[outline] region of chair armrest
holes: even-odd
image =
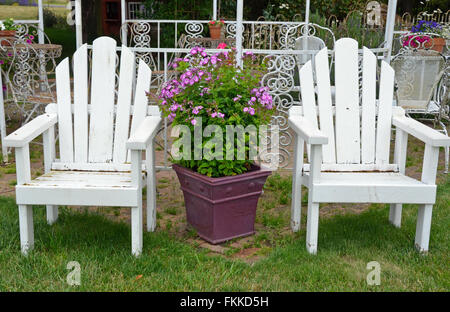
[[[58,120],[57,114],[51,113],[47,113],[39,116],[6,137],[3,142],[6,146],[19,148],[24,146],[30,143],[34,139],[48,129],[56,124]]]
[[[134,133],[129,138],[126,145],[128,149],[135,150],[145,150],[149,144],[153,139],[156,135],[162,120],[161,116],[147,116],[144,120],[138,127]]]
[[[296,116],[290,116],[288,119],[289,124],[291,127],[307,144],[316,145],[328,144],[328,137],[321,131],[314,126],[310,121],[306,119],[302,116],[294,115]]]
[[[398,128],[417,138],[425,143],[435,147],[443,147],[450,146],[450,137],[447,136],[411,118],[404,116],[393,116],[392,121],[393,125]]]

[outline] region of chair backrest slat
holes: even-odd
[[[300,77],[301,95],[303,107],[303,113],[304,117],[308,119],[313,125],[318,128],[317,112],[314,88],[314,84],[312,68],[312,62],[308,61],[300,70]],[[310,146],[307,146],[308,158],[310,154]]]
[[[363,164],[373,164],[375,161],[375,149],[376,127],[376,71],[377,61],[376,57],[372,51],[365,47],[363,49],[363,64],[362,87],[363,85],[362,94],[362,114],[361,119],[362,123],[361,132],[361,160]]]
[[[93,42],[92,69],[91,98],[92,109],[90,119],[89,148],[89,162],[112,162],[114,109],[115,87],[116,51],[116,40],[106,37],[100,37]]]
[[[381,64],[380,87],[377,128],[376,151],[376,164],[384,164],[389,163],[391,130],[392,120],[392,106],[394,87],[394,78],[395,74],[394,71],[390,65],[383,61]]]
[[[335,140],[333,116],[332,105],[331,88],[329,72],[328,57],[328,52],[327,48],[324,48],[316,55],[315,60],[316,74],[318,94],[318,105],[319,111],[320,129],[328,138],[328,144],[323,146],[323,163],[336,163],[336,153]]]
[[[358,44],[356,40],[348,38],[344,38],[337,41],[335,46],[336,50],[335,55],[335,73],[336,95],[336,147],[337,163],[344,164],[360,163],[360,126],[359,103],[358,48]]]
[[[125,163],[127,156],[126,143],[129,137],[130,114],[133,86],[133,82],[135,75],[135,57],[133,52],[128,48],[122,45],[120,67],[120,73],[118,94],[114,140],[113,163]]]
[[[73,59],[74,91],[74,147],[75,151],[74,156],[75,162],[80,163],[86,163],[88,160],[88,54],[87,43],[78,49],[74,54]]]
[[[91,75],[91,85],[89,86],[89,68],[88,45],[83,45],[74,53],[73,64],[74,68],[73,99],[72,105],[69,58],[64,59],[56,68],[57,95],[57,104],[52,109],[58,112],[60,159],[61,163],[74,163],[83,167],[87,163],[108,164],[106,163],[125,164],[128,156],[126,143],[132,131],[135,131],[147,115],[159,115],[159,107],[148,107],[147,91],[149,92],[152,72],[145,62],[140,61],[136,88],[133,88],[136,77],[136,56],[129,48],[123,46],[121,52],[117,96],[116,100],[116,80],[117,52],[115,40],[107,37],[102,37],[95,40],[92,47]],[[89,87],[91,91],[89,102]]]
[[[58,115],[59,131],[59,136],[60,142],[59,146],[60,150],[60,158],[62,162],[73,162],[73,134],[72,130],[73,126],[72,122],[71,101],[70,71],[68,57],[57,66],[55,71],[57,86]]]
[[[131,134],[133,133],[146,117],[148,101],[147,94],[149,90],[149,81],[150,83],[152,73],[150,68],[146,64],[142,59],[139,63],[138,73],[138,77],[136,85],[136,95],[135,95],[133,116],[131,128]]]
[[[362,53],[362,89],[360,93],[359,57],[358,44],[354,39],[344,38],[336,41],[335,60],[335,82],[336,102],[334,107],[332,101],[332,89],[330,81],[330,63],[327,48],[323,48],[315,57],[314,62],[308,61],[299,71],[303,116],[310,121],[313,126],[321,130],[328,138],[328,144],[323,145],[323,163],[341,166],[356,164],[373,165],[379,168],[390,163],[390,142],[392,121],[394,82],[394,71],[390,65],[385,62],[381,62],[381,73],[379,83],[377,83],[377,57],[373,52],[364,47]],[[377,84],[379,87],[377,106]],[[315,89],[314,79],[316,79],[317,89]],[[312,70],[315,63],[315,76]],[[317,91],[317,106],[316,103],[316,95]]]
[[[152,71],[144,61],[140,59],[138,69],[138,76],[136,84],[136,91],[134,100],[132,120],[130,135],[133,134],[145,118],[147,114],[147,109],[148,103],[147,92],[149,92],[149,88],[151,79]],[[128,153],[128,160],[130,160],[130,153]]]

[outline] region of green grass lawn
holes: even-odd
[[[0,5],[0,21],[11,17],[16,20],[38,20],[38,6],[30,6],[8,5]],[[55,8],[49,8],[53,11],[58,15],[67,15],[67,8],[57,7]],[[56,2],[51,4],[60,4]],[[62,4],[64,4],[68,2],[66,2]],[[45,4],[44,7],[45,9]]]
[[[450,197],[450,177],[439,186],[437,205],[434,210],[429,255],[421,255],[413,248],[417,210],[416,206],[405,206],[402,228],[396,229],[388,223],[388,207],[384,205],[375,205],[361,214],[345,214],[321,219],[319,235],[319,251],[317,256],[310,256],[305,249],[305,217],[300,233],[287,235],[277,243],[267,256],[252,264],[222,256],[212,256],[205,250],[194,246],[162,229],[155,233],[145,233],[143,255],[136,259],[130,254],[130,227],[125,223],[111,221],[99,214],[74,212],[63,208],[59,220],[54,226],[47,226],[43,207],[35,207],[35,249],[27,258],[21,255],[19,247],[19,231],[17,209],[13,198],[0,198],[0,291],[245,291],[450,291],[449,253]],[[67,270],[66,266],[69,261],[78,261],[81,266],[81,286],[73,287],[66,283]],[[366,266],[369,261],[378,261],[381,266],[381,286],[368,286],[366,282],[367,271]],[[281,184],[288,186],[290,177],[281,178]]]

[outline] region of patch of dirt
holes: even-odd
[[[233,257],[234,258],[242,260],[247,263],[252,264],[256,262],[262,258],[262,257],[263,256],[258,253],[262,250],[260,248],[250,247],[252,248],[243,249],[237,253],[234,254]]]

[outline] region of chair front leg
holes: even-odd
[[[321,173],[322,155],[322,145],[311,145],[311,161],[309,181],[308,203],[307,224],[307,228],[306,245],[307,251],[311,254],[316,254],[318,246],[318,238],[319,216],[319,203],[314,201],[314,184],[318,182],[320,178]]]
[[[146,159],[147,181],[147,231],[151,232],[155,231],[156,225],[156,199],[157,195],[156,186],[156,174],[155,157],[154,146],[153,141],[149,145],[146,150]]]
[[[21,250],[24,255],[27,255],[29,251],[34,248],[34,236],[33,213],[32,206],[26,205],[18,205],[19,213],[19,222],[20,232]],[[16,163],[17,181],[17,185],[22,185],[31,181],[30,157],[29,154],[29,144],[22,147],[16,148],[15,153]]]
[[[23,255],[28,255],[29,251],[33,250],[34,246],[34,234],[33,213],[32,206],[28,205],[19,205],[19,221],[20,233],[21,251]]]
[[[51,166],[55,158],[55,143],[54,126],[52,126],[43,133],[44,158],[44,165],[45,173],[51,172]],[[47,205],[46,208],[47,224],[51,225],[57,221],[58,217],[58,206],[52,205]]]
[[[137,206],[131,208],[131,218],[132,250],[132,254],[137,257],[137,256],[141,255],[143,246],[143,221],[142,214],[143,216],[142,197],[142,150],[132,150],[131,153],[132,178],[132,182],[133,186],[137,188],[136,198],[137,202]]]
[[[394,162],[398,165],[400,173],[405,174],[406,161],[407,149],[408,137],[408,133],[398,128],[396,130],[395,150],[394,155]],[[401,224],[402,214],[402,204],[391,204],[390,206],[389,221],[396,227],[400,228]]]
[[[416,229],[415,246],[419,252],[427,252],[429,247],[429,242],[431,227],[432,213],[433,205],[420,205],[419,208]],[[435,185],[437,170],[439,155],[439,147],[432,146],[428,144],[426,144],[423,164],[422,177],[421,181],[427,184]]]
[[[292,192],[291,215],[291,227],[293,232],[299,231],[301,224],[301,205],[302,193],[301,189],[302,185],[303,160],[304,154],[304,141],[297,134],[295,141],[294,158],[293,178],[292,185]]]

